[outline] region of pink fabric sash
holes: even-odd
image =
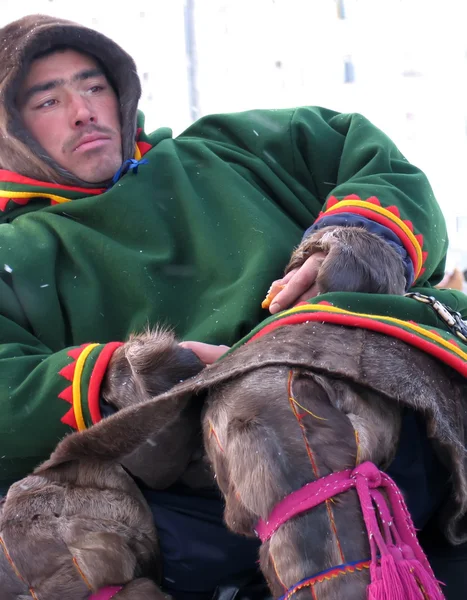
[[[99,590],[99,591],[94,594],[90,596],[89,600],[111,600],[117,593],[124,588],[121,586],[109,586]]]
[[[426,557],[418,542],[414,526],[402,495],[396,485],[389,476],[379,470],[373,463],[365,462],[354,469],[331,474],[308,484],[289,495],[273,509],[267,521],[259,520],[256,527],[256,533],[264,544],[286,521],[322,503],[331,498],[352,488],[356,489],[359,498],[371,550],[371,563],[370,568],[371,582],[368,588],[368,600],[416,600],[426,598],[432,600],[440,600],[444,598]],[[385,489],[389,504],[379,489]]]

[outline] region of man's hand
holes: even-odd
[[[224,345],[216,345],[193,341],[186,341],[179,344],[181,347],[186,348],[192,351],[201,361],[207,365],[212,364],[226,352],[229,350],[229,347]]]
[[[273,314],[318,295],[319,289],[316,280],[319,270],[326,256],[325,252],[317,252],[306,259],[302,266],[293,269],[287,273],[284,278],[274,281],[270,289],[269,295],[272,300],[268,310]]]

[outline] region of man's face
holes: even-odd
[[[57,52],[34,60],[22,85],[18,98],[18,106],[25,126],[35,139],[58,164],[79,178],[90,183],[98,183],[110,179],[122,164],[122,147],[118,100],[115,93],[98,64],[89,56],[70,49]]]

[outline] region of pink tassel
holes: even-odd
[[[377,590],[375,589],[380,584],[376,583],[370,583],[367,587],[367,600],[377,600]]]
[[[426,598],[423,594],[420,588],[414,575],[414,571],[409,561],[404,560],[399,563],[399,568],[401,579],[406,590],[408,599],[424,600]],[[438,598],[438,596],[427,596],[430,598]]]
[[[376,569],[376,577],[372,577],[372,581],[368,587],[367,592],[367,600],[426,600],[427,597],[431,600],[444,600],[444,597],[437,583],[417,560],[408,560],[404,559],[397,561],[390,555],[384,555],[381,559],[381,566]]]
[[[365,463],[354,471],[357,477],[356,486],[370,543],[373,570],[370,568],[371,580],[367,597],[372,600],[445,600],[426,557],[418,543],[412,521],[402,496],[392,480],[384,474],[376,471],[370,463]],[[389,509],[385,498],[379,489],[385,487],[393,513]],[[380,524],[375,515],[379,514]],[[382,522],[382,531],[379,527]]]
[[[368,597],[372,597],[375,600],[413,600],[412,595],[407,597],[398,567],[392,555],[388,554],[381,557],[380,565],[377,570],[377,581],[373,581],[370,585],[368,591]],[[416,596],[414,600],[419,600]]]
[[[445,600],[438,581],[436,579],[428,562],[426,566],[419,561],[415,556],[412,548],[406,544],[402,544],[399,549],[392,546],[390,550],[393,555],[396,549],[400,558],[396,561],[400,574],[402,583],[404,587],[410,594],[407,598],[419,598],[423,600],[427,598],[431,600]]]
[[[384,595],[384,591],[382,587],[382,581],[372,581],[367,587],[367,600],[388,600]]]
[[[381,580],[386,594],[386,598],[393,600],[409,600],[406,596],[398,568],[393,556],[389,554],[381,557],[380,563],[381,569]]]
[[[412,571],[413,579],[418,582],[419,587],[421,586],[424,592],[420,597],[436,600],[445,600],[444,594],[442,592],[439,583],[435,578],[430,575],[418,560],[413,560],[409,561],[406,561]]]

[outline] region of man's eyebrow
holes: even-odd
[[[105,76],[105,75],[102,69],[95,67],[97,68],[86,69],[82,71],[81,71],[73,76],[72,81],[79,81],[86,80],[86,79],[98,76]]]
[[[33,85],[26,91],[22,99],[22,104],[24,104],[35,94],[53,89],[57,87],[62,86],[66,83],[66,79],[56,79]],[[101,68],[93,68],[91,69],[86,69],[79,72],[74,75],[71,80],[72,82],[79,81],[83,81],[90,78],[98,76],[106,76]]]
[[[41,92],[50,90],[60,86],[65,83],[65,79],[54,79],[56,80],[51,80],[47,82],[36,84],[27,89],[22,99],[22,104],[26,104],[27,101],[34,95]]]

